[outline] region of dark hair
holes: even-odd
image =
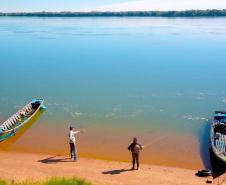
[[[137,143],[137,138],[135,136],[133,139],[133,143]]]
[[[70,126],[69,129],[72,130],[73,130],[74,127]]]

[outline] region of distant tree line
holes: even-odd
[[[94,16],[113,17],[130,17],[134,16],[139,17],[219,17],[226,16],[226,9],[220,10],[210,9],[212,10],[196,10],[176,11],[130,11],[124,12],[126,11],[120,12],[94,12],[96,11],[90,12],[40,12],[32,12],[6,13],[0,13],[0,16],[27,16],[48,17],[90,17]]]

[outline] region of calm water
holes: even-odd
[[[14,145],[10,146],[10,150],[15,151],[38,152],[56,154],[66,154],[68,149],[67,142],[67,129],[69,125],[74,125],[78,128],[87,130],[79,138],[79,150],[81,156],[118,160],[130,160],[130,156],[126,148],[133,136],[137,136],[142,144],[146,145],[143,155],[142,161],[147,163],[169,165],[182,167],[195,168],[203,166],[203,157],[208,155],[207,148],[208,126],[213,110],[226,110],[226,18],[177,19],[157,18],[25,18],[20,17],[10,18],[0,17],[0,117],[2,121],[19,108],[35,97],[44,97],[48,109],[29,131],[24,134]]]

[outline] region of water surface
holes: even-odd
[[[106,18],[102,17],[94,18],[42,18],[20,17],[0,17],[0,121],[5,119],[34,97],[41,97],[45,99],[48,109],[34,126],[14,144],[10,147],[10,151],[19,151],[49,153],[54,154],[67,154],[67,131],[69,125],[74,125],[79,129],[85,129],[85,133],[80,135],[78,144],[80,156],[116,160],[130,160],[130,155],[126,149],[134,135],[147,147],[142,153],[142,161],[148,163],[193,168],[202,167],[207,147],[204,138],[208,139],[207,129],[213,110],[226,110],[226,87],[224,83],[226,76],[226,18],[220,18],[131,18]]]

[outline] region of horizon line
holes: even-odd
[[[129,10],[115,11],[111,11],[105,10],[107,11],[96,10],[80,11],[72,11],[68,10],[56,11],[47,11],[43,10],[39,11],[22,11],[6,12],[2,12],[0,11],[1,14],[7,14],[24,13],[56,13],[119,13],[126,12],[124,13],[131,12],[180,12],[197,11],[226,11],[226,8],[222,8],[224,9],[191,9],[175,10]]]

